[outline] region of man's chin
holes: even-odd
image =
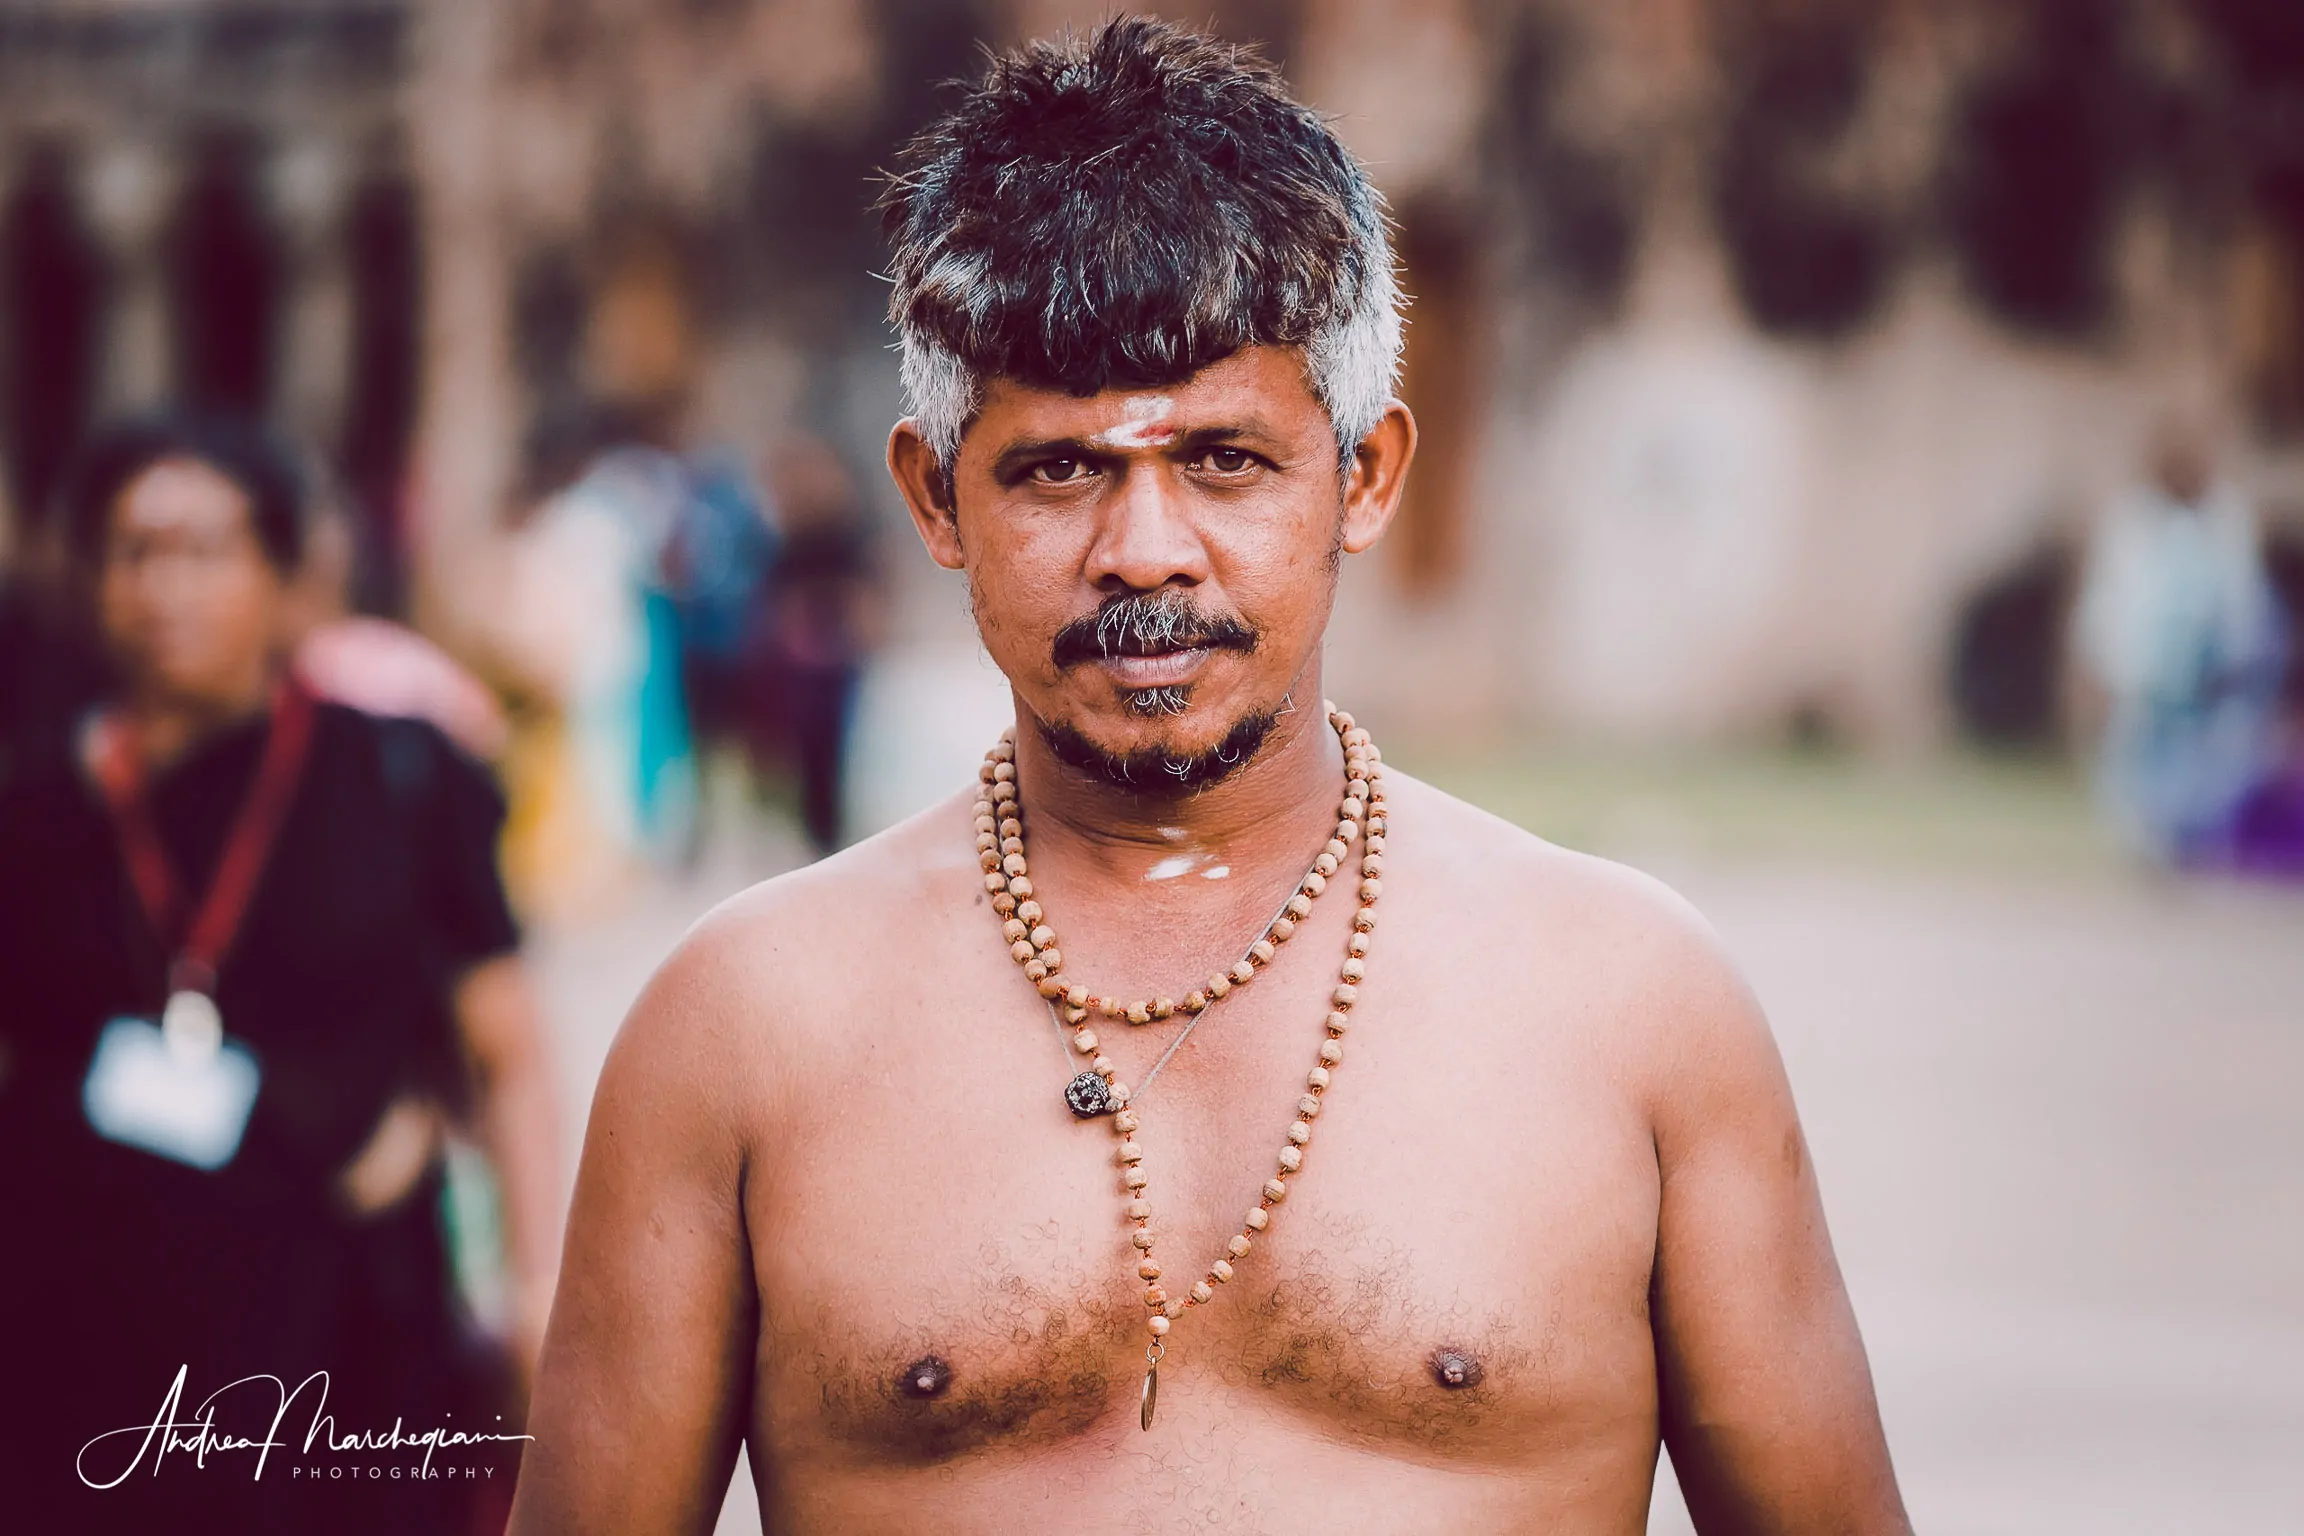
[[[1088,725],[1071,719],[1039,722],[1043,740],[1057,760],[1131,792],[1154,795],[1191,793],[1219,782],[1248,765],[1266,743],[1278,716],[1270,711],[1250,711],[1216,731],[1201,722],[1187,700],[1172,709],[1168,700],[1154,700],[1149,708],[1132,697],[1124,702],[1125,718]]]

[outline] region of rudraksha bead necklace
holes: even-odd
[[[1157,1371],[1172,1323],[1191,1307],[1207,1304],[1270,1222],[1270,1211],[1286,1198],[1289,1177],[1299,1170],[1333,1070],[1343,1060],[1343,1038],[1365,969],[1381,882],[1387,823],[1379,752],[1350,716],[1327,703],[1325,711],[1345,750],[1346,785],[1335,832],[1278,917],[1238,964],[1176,1002],[1166,998],[1130,1005],[1061,978],[1063,957],[1031,885],[1024,856],[1022,806],[1017,791],[1012,730],[986,755],[975,812],[978,844],[987,887],[1015,961],[1073,1029],[1072,1047],[1090,1058],[1090,1068],[1066,1085],[1067,1104],[1084,1119],[1111,1112],[1132,1245],[1138,1251],[1150,1336],[1139,1423],[1149,1431],[1157,1396]],[[1127,1086],[1113,1081],[1115,1064],[1101,1053],[1087,1020],[1091,1012],[1140,1024],[1182,1011],[1197,1016],[1235,986],[1247,984],[1294,932],[1363,834],[1357,909],[1318,1055],[1278,1158],[1278,1167],[1221,1257],[1183,1295],[1171,1297],[1159,1282],[1142,1149],[1133,1137],[1140,1123]]]

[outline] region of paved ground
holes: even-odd
[[[1939,1536],[2304,1533],[2304,1002],[2304,901],[2229,890],[1748,868],[1689,871],[1679,883],[1715,917],[1769,1006],[1807,1121],[1839,1250],[1870,1346],[1890,1439],[1918,1528]],[[1654,1532],[1688,1529],[1674,1499],[1660,1493]]]
[[[1805,1114],[1842,1259],[1870,1344],[1892,1444],[1917,1525],[1932,1536],[2193,1536],[2304,1533],[2304,971],[2304,897],[2232,887],[2146,883],[2090,858],[1920,860],[1801,844],[1795,859],[1677,834],[1636,855],[1704,906],[1743,960],[1770,1010]],[[791,858],[791,846],[770,836],[609,919],[541,942],[568,1092],[580,1103],[618,1016],[650,965],[714,895]],[[1658,1493],[1655,1533],[1689,1529],[1668,1480]],[[722,1530],[758,1530],[741,1479]]]

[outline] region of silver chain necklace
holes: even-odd
[[[1207,1008],[1193,1014],[1133,1090],[1130,1102],[1141,1102],[1155,1079],[1202,1021],[1215,1011],[1217,1005],[1213,1001]],[[1043,1000],[1057,1033],[1059,1044],[1067,1069],[1072,1068],[1077,1058],[1065,1024],[1059,1013],[1057,1000],[1052,998]],[[1273,922],[1288,911],[1288,899],[1284,898],[1270,920],[1256,930],[1259,936],[1269,931]],[[1254,943],[1254,939],[1241,953],[1243,959],[1247,958]],[[1290,898],[1301,887],[1301,880],[1290,887]]]

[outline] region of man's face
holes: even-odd
[[[105,637],[137,688],[191,704],[233,702],[267,664],[281,623],[285,584],[258,542],[246,495],[227,478],[197,461],[170,458],[152,466],[126,485],[114,503],[99,586],[99,610]]]
[[[1259,347],[1242,351],[1171,387],[1109,390],[1088,398],[992,380],[953,467],[948,503],[922,525],[937,559],[966,570],[981,638],[1023,702],[1067,755],[1141,767],[1167,768],[1171,784],[1197,783],[1237,764],[1312,667],[1330,611],[1338,554],[1374,541],[1349,513],[1359,472],[1340,476],[1334,431],[1294,349]],[[921,512],[902,463],[897,476]],[[1140,788],[1163,788],[1156,772]]]
[[[2197,505],[2206,495],[2212,477],[2206,452],[2198,436],[2178,431],[2165,433],[2157,448],[2155,471],[2161,488],[2178,503],[2187,506]]]

